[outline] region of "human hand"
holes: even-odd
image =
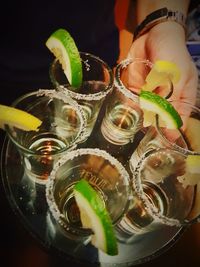
[[[194,104],[196,100],[198,77],[196,66],[193,63],[186,46],[185,39],[185,34],[184,30],[180,24],[173,22],[163,22],[153,27],[151,30],[134,41],[130,49],[128,56],[134,59],[137,58],[150,60],[153,64],[157,60],[167,60],[176,63],[181,71],[181,78],[179,82],[174,85],[174,90],[170,100],[179,100],[190,103]],[[131,69],[130,65],[128,76],[129,83],[130,87],[132,82],[135,78],[135,70]]]

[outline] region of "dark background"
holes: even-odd
[[[0,210],[1,214],[0,221],[0,267],[58,267],[66,266],[73,267],[78,265],[65,260],[52,252],[50,252],[40,245],[38,241],[27,231],[12,211],[10,206],[6,198],[2,183],[2,179],[0,179]],[[183,267],[200,267],[200,224],[196,224],[191,227],[180,236],[176,243],[163,254],[150,261],[140,265],[142,267],[161,267],[165,266],[176,267],[180,266]],[[13,92],[9,95],[5,90],[1,92],[1,102],[9,104],[18,96],[19,92]],[[4,138],[4,132],[0,130],[0,151],[2,146]],[[33,88],[38,87],[34,83]],[[195,2],[199,3],[199,1],[191,1]],[[128,1],[121,0],[125,2],[124,3]]]

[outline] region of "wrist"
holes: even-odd
[[[178,42],[178,40],[184,41],[185,43],[186,38],[185,29],[179,24],[175,22],[171,21],[165,21],[156,25],[149,30],[149,34],[153,35],[157,35],[165,37],[171,37]]]
[[[185,22],[186,18],[185,18],[184,14],[178,11],[173,11],[169,10],[166,8],[162,8],[153,12],[146,16],[146,17],[136,28],[134,32],[134,39],[138,39],[137,38],[151,30],[153,28],[160,24],[167,22],[173,22],[175,24],[171,24],[169,23],[169,25],[179,25],[179,29],[181,25],[183,31],[185,32]]]

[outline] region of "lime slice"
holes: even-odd
[[[182,176],[178,177],[178,179],[183,185],[185,187],[189,185],[193,186],[199,183],[200,181],[200,156],[198,155],[188,155],[185,162],[186,164],[186,173]]]
[[[181,74],[180,70],[177,65],[173,62],[168,61],[164,60],[159,60],[155,62],[152,68],[148,74],[145,81],[146,82],[144,86],[143,85],[142,90],[153,91],[156,87],[160,86],[164,86],[170,83],[168,82],[170,81],[174,84],[175,84],[180,80]]]
[[[155,112],[150,111],[145,109],[143,109],[143,126],[146,127],[150,127],[148,126],[153,125],[155,126],[156,120],[155,116]],[[163,121],[159,119],[159,126],[161,127],[165,127],[165,122],[163,122]]]
[[[198,155],[189,155],[186,160],[186,164],[188,172],[193,173],[200,174],[200,156]],[[200,180],[200,175],[199,178]]]
[[[42,121],[34,116],[26,112],[16,108],[4,105],[0,105],[0,128],[4,129],[5,124],[19,128],[26,131],[37,131],[39,126],[41,125]]]
[[[197,119],[190,117],[187,121],[187,126],[185,130],[185,135],[188,141],[188,142],[192,149],[193,150],[200,153],[200,141],[199,137],[200,129],[200,121]]]
[[[69,33],[69,32],[64,29],[59,29],[54,32],[51,35],[46,42],[46,45],[48,48],[54,55],[59,61],[62,66],[64,72],[70,84],[74,87],[78,87],[81,85],[82,81],[82,64],[79,52],[73,38],[72,37]]]
[[[112,223],[111,219],[105,207],[105,205],[102,199],[99,195],[86,180],[82,179],[74,186],[75,199],[80,211],[80,215],[82,224],[84,228],[88,228],[92,229],[93,233],[91,243],[96,247],[106,253],[110,255],[117,255],[118,253],[117,243]]]
[[[156,117],[151,113],[158,114],[159,116],[159,121],[162,121],[162,125],[164,125],[169,129],[173,129],[180,128],[182,125],[182,120],[180,116],[176,110],[172,105],[172,104],[165,99],[158,95],[152,92],[142,90],[139,96],[140,106],[144,112],[144,116],[143,121],[145,127],[149,126],[155,123],[153,120]],[[148,112],[150,112],[150,114],[148,117]]]

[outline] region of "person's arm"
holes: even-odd
[[[165,7],[173,11],[179,11],[185,15],[186,17],[188,10],[190,1],[188,0],[145,0],[138,0],[136,3],[136,12],[137,16],[136,21],[137,19],[137,24],[141,23],[145,18],[148,15],[154,11]]]
[[[196,68],[190,56],[186,46],[186,37],[184,25],[184,20],[182,22],[167,18],[163,20],[161,19],[156,20],[156,23],[149,26],[148,21],[147,26],[143,31],[139,29],[139,35],[137,29],[131,46],[129,52],[128,57],[135,58],[148,59],[153,63],[157,60],[167,60],[176,63],[181,71],[181,78],[179,82],[174,85],[174,91],[172,97],[172,99],[195,103],[196,99],[197,85],[198,77]],[[186,17],[187,16],[190,0],[137,0],[135,8],[136,20],[136,25],[140,25],[149,14],[162,8],[167,8],[169,11],[176,12],[180,15],[182,14]],[[135,76],[134,70],[130,70],[129,77],[130,85]]]
[[[137,26],[151,13],[162,8],[167,8],[172,11],[176,11],[181,12],[186,18],[188,13],[189,8],[191,5],[190,0],[129,0],[129,6],[126,21],[126,28],[129,32],[133,33],[136,27]]]
[[[135,32],[134,30],[134,38],[136,38],[141,35],[145,33],[144,32],[149,30],[158,24],[162,23],[163,22],[172,22],[173,27],[177,29],[180,33],[180,37],[185,37],[185,32],[186,28],[185,26],[185,22],[188,12],[190,1],[188,0],[176,0],[178,1],[170,0],[154,0],[150,1],[146,0],[138,0],[136,1],[135,10],[135,17],[137,28]],[[164,10],[168,9],[168,14],[165,16],[169,18],[164,18],[164,16],[161,16],[161,12],[163,14]],[[160,16],[158,19],[154,19],[155,16]],[[144,24],[147,20],[147,24],[144,28]],[[171,15],[167,16],[171,13]]]

